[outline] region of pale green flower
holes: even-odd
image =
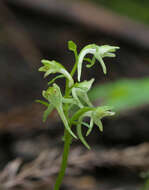
[[[63,75],[68,79],[69,83],[69,87],[73,86],[74,82],[73,79],[66,69],[65,70],[64,66],[57,62],[53,60],[51,61],[47,60],[43,60],[40,62],[42,62],[44,66],[43,66],[39,68],[39,71],[44,72],[45,72],[44,77],[46,77],[51,74],[57,73],[61,73]]]
[[[93,66],[95,62],[95,59],[97,59],[100,63],[102,67],[104,74],[106,74],[106,67],[103,60],[104,57],[115,57],[115,56],[114,52],[118,49],[120,48],[116,46],[113,46],[105,45],[99,46],[95,44],[90,44],[92,45],[88,45],[83,48],[80,53],[78,59],[78,68],[77,66],[78,72],[78,81],[80,81],[82,68],[82,64],[84,60],[89,61],[91,64],[87,66]],[[91,61],[88,57],[86,60],[85,56],[88,54],[92,54],[93,55],[93,59]]]
[[[75,99],[77,103],[80,108],[83,108],[84,106],[81,100],[83,100],[84,103],[91,107],[93,106],[88,97],[87,93],[90,89],[94,81],[94,79],[90,79],[92,80],[86,81],[86,80],[82,82],[78,83],[75,83],[75,84],[72,89],[72,95],[74,99]]]
[[[86,112],[82,114],[79,118],[77,125],[77,133],[79,138],[85,146],[89,149],[90,149],[90,147],[86,141],[82,134],[82,125],[84,125],[88,127],[88,132],[87,130],[86,136],[88,136],[92,130],[93,129],[93,125],[96,124],[99,128],[99,129],[102,133],[103,129],[103,126],[101,120],[104,117],[108,116],[112,116],[116,113],[111,111],[111,107],[109,106],[100,106],[102,107],[93,108],[93,109]],[[85,125],[87,124],[83,122],[83,120],[85,117],[89,117],[90,119],[90,123],[89,125]]]
[[[47,117],[55,107],[59,114],[59,115],[61,118],[63,122],[65,127],[73,137],[77,139],[76,135],[74,134],[69,126],[69,125],[63,110],[63,99],[60,89],[58,85],[54,83],[52,87],[50,87],[46,90],[43,91],[42,94],[44,98],[48,100],[50,104],[49,105],[45,112],[44,113],[43,118],[45,121]],[[67,98],[66,101],[68,102]]]

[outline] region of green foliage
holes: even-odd
[[[66,70],[62,64],[57,62],[53,60],[52,61],[48,60],[42,60],[43,66],[39,68],[39,72],[45,72],[44,77],[48,77],[49,75],[57,73],[58,75],[48,82],[48,88],[42,91],[42,95],[46,101],[40,100],[36,101],[46,106],[46,109],[43,114],[43,121],[47,121],[46,120],[54,108],[56,109],[63,123],[65,128],[64,137],[64,149],[62,163],[60,171],[55,185],[54,190],[58,190],[62,181],[65,171],[67,163],[67,159],[70,145],[72,137],[76,139],[80,139],[83,144],[89,149],[91,148],[86,141],[82,133],[82,126],[87,127],[87,131],[86,136],[88,136],[91,132],[95,123],[99,127],[100,131],[103,131],[103,128],[101,120],[104,117],[111,116],[115,113],[111,111],[111,107],[105,106],[94,107],[91,102],[89,98],[87,93],[92,87],[94,79],[84,81],[80,82],[83,62],[86,61],[90,63],[86,66],[89,68],[95,64],[95,58],[99,61],[103,69],[104,74],[106,74],[106,68],[105,64],[103,60],[104,57],[115,57],[114,52],[120,47],[116,47],[107,45],[99,46],[95,44],[87,45],[81,50],[79,54],[77,52],[77,47],[75,43],[69,40],[68,45],[68,49],[74,53],[75,59],[75,63],[70,73]],[[64,96],[60,88],[55,82],[59,78],[66,78],[66,84]],[[76,71],[78,72],[78,81],[74,83],[73,76]],[[90,120],[90,124],[83,121],[87,116]],[[93,55],[92,59],[86,58],[87,53]],[[75,133],[72,129],[73,125],[76,129],[77,135]]]
[[[114,111],[118,112],[117,113],[127,110],[137,108],[141,106],[149,103],[149,78],[145,78],[141,79],[135,80],[130,80],[126,79],[120,80],[106,84],[101,85],[103,86],[97,85],[90,91],[89,96],[91,100],[91,101],[95,101],[99,100],[99,101],[101,105],[106,104],[114,107]]]
[[[141,177],[145,179],[145,182],[142,188],[140,189],[143,190],[148,190],[149,188],[149,172],[142,172],[141,175]]]
[[[149,5],[149,1],[147,0],[124,0],[126,1],[120,0],[94,0],[94,1],[103,5],[108,8],[112,9],[114,11],[122,15],[125,15],[136,20],[142,21],[143,22],[149,24],[149,13],[148,9]]]

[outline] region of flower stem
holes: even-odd
[[[62,183],[65,172],[67,166],[68,156],[70,148],[71,140],[72,138],[69,132],[65,129],[64,135],[65,139],[64,145],[64,149],[62,158],[61,167],[57,178],[56,181],[54,188],[54,190],[59,190],[61,183]]]
[[[60,186],[61,186],[67,165],[68,157],[70,149],[70,145],[72,140],[72,136],[71,135],[68,131],[68,130],[65,129],[64,134],[64,148],[63,152],[61,165],[59,173],[57,177],[56,182],[54,188],[54,190],[59,190]],[[78,59],[77,52],[75,52],[75,59],[76,61],[74,66],[71,72],[71,73],[72,78],[75,72],[76,72]],[[68,79],[66,79],[65,98],[66,96],[66,99],[69,95]],[[68,119],[68,105],[65,105],[65,114]],[[71,126],[70,127],[71,129]]]

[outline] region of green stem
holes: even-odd
[[[59,173],[56,180],[55,187],[54,185],[54,190],[59,190],[60,186],[61,186],[67,165],[68,157],[70,149],[70,146],[72,138],[71,134],[65,129],[64,134],[65,139],[64,144],[64,148],[63,152],[61,165]],[[71,72],[71,73],[72,78],[75,72],[76,72],[78,61],[78,56],[76,51],[75,53],[75,63]],[[69,92],[70,94],[69,90],[70,90],[68,85],[68,81],[66,78],[66,85],[65,92],[65,96],[64,96],[65,98],[69,97]],[[65,108],[65,114],[68,119],[68,106],[66,103]]]
[[[71,140],[72,138],[68,131],[65,129],[64,135],[65,137],[64,149],[62,159],[61,167],[57,178],[56,181],[54,188],[54,190],[59,190],[61,183],[62,183],[65,172],[67,166],[67,162],[70,148]]]
[[[69,131],[65,129],[64,132],[64,148],[63,152],[61,165],[59,173],[56,179],[56,184],[55,182],[54,190],[59,190],[60,187],[62,183],[65,173],[65,172],[67,165],[68,157],[70,149],[70,146],[72,138],[71,134],[68,132]],[[69,90],[68,81],[66,78],[66,82],[65,95],[64,97],[67,97],[65,98],[69,97]],[[67,118],[68,120],[68,106],[66,103],[65,108],[65,115]]]

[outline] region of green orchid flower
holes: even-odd
[[[81,51],[78,57],[78,68],[77,66],[78,74],[78,81],[80,81],[82,68],[82,64],[84,60],[89,62],[91,63],[86,66],[89,67],[90,67],[94,65],[95,63],[96,58],[100,63],[104,73],[105,75],[107,71],[106,72],[106,67],[103,60],[104,57],[115,57],[115,56],[114,52],[118,49],[120,48],[116,46],[113,46],[105,45],[99,46],[95,44],[91,44],[86,46],[81,50]],[[84,57],[88,54],[92,54],[93,56],[92,60],[88,58],[86,58]]]
[[[51,61],[47,60],[43,60],[40,62],[42,62],[44,66],[40,67],[39,70],[41,72],[45,72],[44,77],[46,77],[51,74],[59,73],[63,74],[59,76],[61,77],[57,77],[54,79],[60,78],[64,77],[63,76],[68,79],[69,83],[69,87],[72,87],[74,83],[73,79],[66,69],[65,69],[63,65],[60,64],[60,63],[53,60]],[[52,83],[54,81],[53,79]]]
[[[75,99],[77,103],[80,108],[83,108],[84,106],[81,101],[81,100],[85,101],[83,102],[86,103],[88,106],[93,107],[93,106],[88,97],[87,93],[90,89],[94,81],[94,79],[90,79],[92,80],[86,81],[86,80],[82,82],[78,83],[75,83],[75,84],[72,89],[72,95],[74,99]]]
[[[45,121],[47,117],[55,107],[58,112],[63,122],[65,127],[72,136],[77,139],[76,135],[74,134],[70,128],[67,120],[63,110],[63,102],[72,103],[72,100],[70,99],[64,99],[61,93],[60,89],[58,85],[54,83],[52,87],[50,87],[46,90],[43,90],[42,94],[45,99],[47,99],[50,104],[49,105],[45,111],[43,115],[43,120]]]
[[[112,112],[111,109],[113,107],[107,106],[102,106],[100,107],[94,108],[91,110],[87,111],[81,115],[80,115],[77,125],[77,133],[79,138],[85,146],[89,149],[90,149],[90,147],[86,141],[82,134],[82,125],[87,126],[85,127],[89,127],[88,128],[86,135],[87,137],[90,134],[93,128],[93,125],[96,124],[99,128],[99,129],[102,133],[103,129],[103,126],[101,120],[104,117],[108,116],[112,116],[116,113],[114,112]],[[83,122],[83,120],[85,117],[89,117],[90,119],[90,123],[88,126],[87,124]]]

